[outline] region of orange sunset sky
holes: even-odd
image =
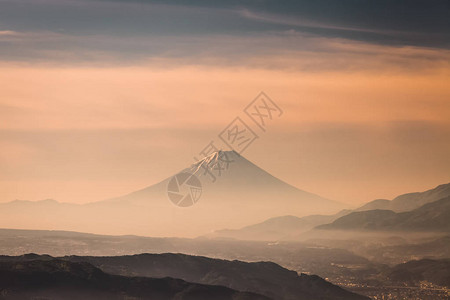
[[[121,195],[161,181],[191,164],[194,157],[235,117],[244,115],[243,108],[263,90],[285,113],[270,123],[266,132],[258,131],[259,138],[242,155],[275,176],[301,189],[352,205],[378,198],[392,198],[401,193],[425,190],[450,181],[450,57],[448,29],[435,30],[446,24],[438,9],[422,17],[431,22],[427,27],[413,15],[421,8],[412,8],[402,16],[370,22],[381,15],[379,4],[372,2],[350,18],[344,10],[330,9],[320,14],[320,4],[288,1],[280,8],[251,1],[223,3],[195,1],[188,5],[177,1],[167,2],[79,1],[0,1],[0,201],[54,199],[64,202],[86,203]],[[400,0],[392,4],[392,11],[403,12]],[[330,1],[318,1],[327,6]]]

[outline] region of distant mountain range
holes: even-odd
[[[4,282],[0,281],[0,286],[14,294],[20,287],[32,289],[36,284],[51,291],[61,285],[68,286],[70,293],[77,294],[77,286],[83,291],[123,294],[146,299],[266,299],[258,295],[264,295],[272,299],[288,300],[301,299],[368,299],[362,296],[349,292],[324,280],[317,276],[301,275],[270,262],[249,263],[238,261],[231,261],[179,254],[145,254],[129,256],[101,257],[68,256],[55,259],[47,255],[41,256],[32,254],[16,257],[0,256],[0,274],[6,278]],[[170,278],[181,278],[178,281]],[[193,284],[186,281],[198,283]]]
[[[151,236],[173,236],[192,237],[205,234],[221,228],[239,227],[251,223],[255,223],[275,215],[295,214],[299,216],[313,214],[327,214],[336,213],[346,207],[343,204],[303,191],[276,178],[243,157],[234,151],[219,151],[208,156],[180,172],[188,172],[195,175],[201,183],[201,188],[195,190],[197,196],[202,195],[195,204],[188,207],[180,207],[169,201],[169,195],[182,195],[193,191],[191,186],[184,185],[180,182],[180,186],[173,186],[172,176],[159,183],[127,195],[107,200],[81,205],[62,203],[53,200],[33,201],[14,201],[0,204],[0,227],[17,228],[52,229],[91,232],[106,234],[131,234]],[[171,190],[180,188],[179,193]]]
[[[354,212],[337,219],[330,224],[321,225],[316,227],[316,229],[327,230],[356,230],[387,231],[436,232],[450,232],[450,195],[440,200],[426,204],[418,208],[408,212],[397,213],[389,210],[373,210]]]
[[[268,241],[279,240],[296,240],[300,234],[322,224],[330,223],[338,218],[352,212],[349,210],[343,210],[338,213],[331,215],[312,215],[299,218],[299,217],[289,215],[271,218],[263,222],[247,226],[240,229],[225,229],[216,231],[206,236],[210,238],[230,238],[242,240],[264,240]]]
[[[446,216],[441,214],[443,220],[433,219],[444,212],[436,211],[437,215],[430,215],[422,211],[416,212],[412,217],[417,219],[400,221],[408,215],[398,215],[393,211],[385,209],[381,209],[378,207],[395,207],[399,212],[412,207],[417,208],[424,204],[436,202],[438,200],[450,196],[450,184],[444,184],[427,191],[404,194],[397,197],[393,200],[378,199],[370,202],[354,210],[344,210],[332,215],[313,215],[302,217],[298,217],[290,215],[271,218],[259,223],[243,227],[239,229],[228,229],[218,230],[205,236],[211,238],[230,238],[242,240],[264,240],[268,241],[279,240],[298,240],[301,235],[317,226],[321,229],[330,229],[333,225],[324,225],[334,222],[341,224],[340,222],[346,223],[348,228],[373,228],[380,226],[389,231],[389,222],[395,220],[401,224],[392,224],[392,230],[404,230],[411,226],[409,230],[434,231],[446,231],[448,225],[445,220]],[[428,218],[433,218],[432,222],[427,222]],[[342,229],[344,225],[335,225]],[[424,213],[419,217],[420,212]],[[362,220],[355,220],[360,217]]]
[[[225,287],[191,283],[179,279],[167,278],[127,277],[107,274],[87,262],[74,262],[46,257],[42,259],[35,255],[29,255],[24,258],[18,257],[0,261],[0,283],[1,299],[72,299],[89,300],[134,299],[157,300],[189,300],[193,299],[204,300],[218,299],[223,300],[269,300],[269,298],[250,292],[241,292]]]
[[[440,185],[435,188],[428,190],[424,192],[419,192],[409,193],[398,196],[392,200],[381,199],[377,199],[370,202],[356,209],[357,211],[374,210],[374,209],[391,210],[395,212],[401,212],[410,211],[414,209],[418,208],[423,205],[429,203],[439,200],[448,196],[450,196],[450,183]]]
[[[218,151],[204,158],[181,171],[194,174],[201,184],[200,197],[197,203],[188,207],[178,207],[169,200],[169,185],[174,177],[168,178],[157,184],[129,194],[111,199],[82,205],[62,203],[49,199],[35,202],[18,200],[0,204],[0,227],[17,228],[52,229],[110,234],[130,234],[159,237],[169,236],[188,237],[198,236],[255,240],[295,240],[300,234],[317,226],[329,223],[350,213],[342,204],[296,188],[276,178],[233,151]],[[445,184],[425,192],[410,193],[399,196],[392,200],[377,199],[360,207],[355,211],[365,211],[379,209],[401,212],[429,203],[450,195],[450,184]],[[389,218],[389,212],[374,212],[374,218],[383,213],[383,219]],[[179,187],[181,195],[187,190]],[[215,169],[218,164],[222,164],[219,171]],[[241,228],[221,230],[221,228]]]

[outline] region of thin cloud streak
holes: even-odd
[[[331,24],[321,23],[317,21],[307,19],[303,17],[292,17],[280,15],[271,14],[254,12],[247,9],[241,9],[236,12],[246,18],[272,23],[285,25],[289,25],[297,27],[312,28],[328,29],[337,30],[350,31],[365,32],[389,34],[403,34],[407,33],[406,31],[382,30],[352,27],[340,26]]]
[[[387,70],[386,65],[390,63],[390,71],[447,69],[450,63],[450,50],[412,47],[383,46],[351,41],[344,39],[333,39],[317,37],[290,30],[285,32],[278,32],[254,36],[250,38],[226,35],[217,36],[160,37],[156,39],[150,39],[142,36],[118,37],[98,35],[86,36],[77,36],[59,33],[43,32],[22,32],[5,43],[0,52],[4,62],[13,62],[19,64],[33,64],[53,66],[95,66],[100,67],[146,65],[156,67],[172,68],[174,66],[187,65],[226,66],[275,69],[290,69],[296,71],[324,71]],[[125,50],[122,45],[128,45]],[[21,50],[15,50],[18,46]]]

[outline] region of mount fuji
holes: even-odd
[[[333,214],[346,207],[342,204],[299,189],[282,181],[271,175],[234,151],[218,151],[202,159],[175,175],[156,184],[120,197],[81,205],[57,202],[48,200],[35,202],[25,201],[16,201],[0,204],[0,227],[68,230],[94,232],[104,234],[130,234],[152,236],[168,236],[191,237],[203,235],[221,228],[237,228],[273,217],[285,215],[305,216],[312,214]]]
[[[240,207],[250,205],[252,209],[262,211],[266,206],[270,206],[270,213],[293,213],[297,215],[306,215],[314,213],[332,213],[344,208],[342,204],[299,189],[278,179],[234,151],[217,151],[178,173],[192,174],[201,181],[202,194],[197,205],[203,205],[208,206],[212,204],[217,205],[232,204]],[[115,202],[125,202],[142,205],[151,205],[155,199],[167,198],[168,188],[172,177],[164,180],[157,184],[126,195],[108,200]]]

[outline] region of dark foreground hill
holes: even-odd
[[[355,212],[342,217],[329,224],[317,226],[316,229],[336,230],[366,230],[389,231],[405,231],[428,232],[450,232],[450,196],[442,199],[422,206],[409,212],[398,213],[388,210],[374,210]]]
[[[0,299],[81,299],[85,300],[96,299],[116,299],[183,300],[194,299],[209,300],[213,299],[230,300],[268,300],[269,298],[249,292],[241,292],[220,286],[211,286],[186,282],[180,279],[164,278],[129,277],[107,274],[87,262],[72,262],[65,260],[55,259],[44,256],[45,260],[13,260],[0,262]]]
[[[179,278],[185,281],[203,284],[225,286],[233,290],[245,291],[266,296],[273,299],[366,299],[365,297],[352,293],[328,282],[317,276],[311,276],[303,274],[299,275],[272,262],[259,262],[251,263],[214,259],[205,257],[165,253],[167,254],[144,254],[128,256],[101,257],[85,256],[67,256],[58,259],[75,263],[85,263],[96,266],[106,273],[124,276],[134,276],[158,278]],[[0,257],[0,261],[40,259],[54,259],[49,256],[26,255],[18,257]]]

